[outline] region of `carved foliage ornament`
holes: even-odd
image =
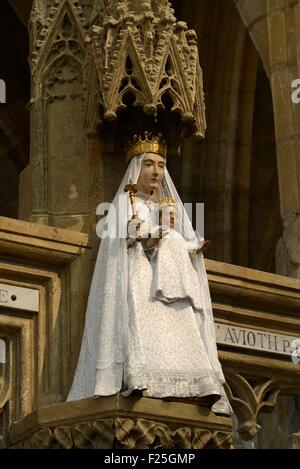
[[[158,422],[140,419],[118,418],[113,419],[103,419],[91,422],[80,423],[73,426],[69,426],[53,428],[43,428],[26,439],[14,446],[15,448],[42,449],[54,449],[58,448],[69,449],[108,449],[112,448],[127,449],[191,449],[214,448],[230,448],[232,444],[232,437],[230,432],[222,431],[210,431],[206,429],[191,427],[183,427],[171,430],[168,425]]]
[[[179,113],[183,122],[189,124],[195,136],[204,136],[206,126],[205,122],[202,71],[199,63],[196,32],[188,29],[186,23],[181,21],[177,22],[169,1],[165,0],[145,0],[141,1],[129,0],[125,1],[109,0],[103,2],[103,16],[92,27],[89,34],[86,64],[87,78],[87,85],[92,101],[95,94],[95,87],[100,87],[99,100],[104,112],[104,119],[110,121],[115,120],[119,111],[126,108],[129,100],[136,106],[141,106],[146,114],[156,115],[157,111],[166,109],[166,102],[170,103],[171,111]],[[92,82],[96,74],[97,80]]]
[[[276,406],[279,395],[284,392],[287,386],[283,381],[265,378],[250,380],[240,374],[226,370],[225,374],[226,378],[228,395],[231,404],[235,413],[238,418],[239,424],[238,432],[244,440],[252,440],[261,429],[261,427],[258,422],[258,417],[261,412],[268,413],[272,412]]]

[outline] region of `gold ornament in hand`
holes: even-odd
[[[161,227],[167,229],[176,227],[175,226],[175,220],[176,202],[171,198],[162,198],[164,199],[159,199],[159,223]]]
[[[129,184],[128,184],[124,187],[124,191],[129,193],[129,196],[133,214],[132,216],[132,220],[138,218],[136,207],[136,202],[135,195],[137,191],[137,184],[132,184],[132,180],[130,178]],[[141,241],[140,230],[140,224],[139,222],[136,226],[136,238],[139,243]],[[131,220],[130,219],[127,225],[127,232],[128,230],[129,224]]]

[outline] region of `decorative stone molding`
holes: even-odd
[[[64,401],[70,382],[70,368],[73,360],[72,339],[76,333],[72,319],[72,314],[82,314],[84,296],[80,286],[82,282],[82,267],[76,284],[77,273],[76,261],[83,256],[88,246],[88,239],[87,235],[32,224],[0,217],[0,339],[5,341],[5,360],[1,353],[0,374],[0,446],[4,445],[9,425],[30,413],[34,408],[56,402]],[[72,298],[76,299],[72,304]]]
[[[214,313],[215,322],[231,332],[226,335],[226,340],[218,341],[218,348],[219,356],[224,369],[228,385],[227,390],[233,409],[237,416],[239,426],[237,430],[244,440],[252,440],[260,430],[258,418],[261,413],[274,411],[279,395],[300,395],[300,365],[292,361],[293,346],[289,336],[300,338],[300,323],[299,312],[300,290],[300,280],[207,260],[206,264]],[[279,338],[286,338],[286,354],[272,353],[272,348],[268,346],[271,342],[274,349],[276,337],[278,352],[280,348]],[[251,331],[251,341],[244,340],[243,331],[247,340],[247,331]],[[262,342],[263,346],[257,340],[264,335],[268,343]]]
[[[86,61],[88,99],[87,118],[87,126],[92,127],[96,112],[94,107],[100,105],[103,111],[103,118],[108,121],[116,120],[119,111],[127,109],[126,96],[130,95],[134,105],[142,108],[145,114],[156,115],[158,110],[165,110],[165,98],[172,101],[171,111],[177,112],[185,124],[192,127],[193,134],[203,137],[206,127],[202,77],[202,71],[199,63],[196,32],[188,29],[186,22],[181,21],[177,22],[170,1],[145,0],[141,2],[109,0],[102,2],[104,7],[96,23],[93,24],[88,37],[88,47]]]
[[[216,416],[206,409],[191,403],[168,402],[158,399],[112,396],[98,399],[88,399],[42,408],[28,416],[22,421],[12,425],[10,433],[10,443],[13,448],[60,448],[69,449],[73,448],[118,449],[177,449],[230,448],[232,444],[231,428],[231,418]]]

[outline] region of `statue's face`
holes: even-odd
[[[137,184],[137,189],[141,191],[146,193],[150,193],[154,190],[158,188],[161,184],[164,177],[165,167],[165,160],[162,156],[152,153],[146,153],[142,162],[141,170]]]

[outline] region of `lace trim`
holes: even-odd
[[[156,397],[160,398],[167,397],[201,397],[215,394],[222,395],[219,383],[212,371],[185,372],[179,371],[160,371],[150,370],[146,371],[141,369],[127,369],[124,380],[126,387],[122,392],[125,397],[129,395],[135,390],[147,390],[147,394],[152,397]]]

